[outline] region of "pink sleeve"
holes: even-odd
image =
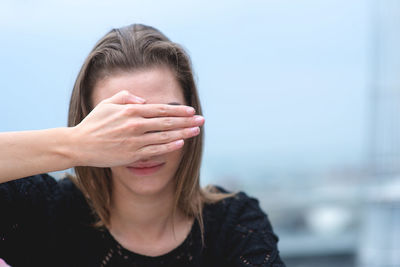
[[[0,267],[10,267],[4,260],[0,258]]]

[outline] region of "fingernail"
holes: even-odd
[[[136,96],[135,97],[136,101],[141,102],[139,103],[143,103],[147,101],[146,100],[140,97]]]
[[[198,127],[194,127],[190,128],[190,131],[194,134],[198,134],[200,132],[200,128]]]
[[[191,115],[195,114],[195,109],[191,107],[188,107],[186,110],[189,115]]]
[[[199,122],[199,123],[204,121],[204,118],[201,116],[195,116],[195,122]]]
[[[180,147],[181,146],[185,143],[184,142],[183,140],[179,140],[175,141],[176,146]]]

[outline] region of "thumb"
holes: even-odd
[[[146,102],[146,100],[137,96],[136,96],[125,90],[122,90],[111,97],[103,100],[102,102],[104,103],[121,104],[142,104]]]

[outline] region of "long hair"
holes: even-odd
[[[158,30],[152,27],[140,24],[135,24],[112,30],[99,40],[84,62],[74,85],[70,101],[68,120],[68,126],[72,127],[80,123],[89,113],[93,108],[91,101],[92,92],[96,82],[117,73],[145,69],[158,66],[167,66],[172,70],[182,90],[187,105],[194,107],[198,114],[202,114],[200,102],[193,74],[190,58],[184,49],[179,45],[172,42]],[[175,175],[175,190],[173,214],[179,209],[187,216],[197,219],[200,226],[203,241],[203,234],[204,230],[202,212],[204,203],[213,203],[231,195],[218,193],[214,188],[201,189],[199,181],[203,142],[203,130],[199,135],[185,141],[182,158]],[[72,177],[72,179],[85,196],[94,213],[98,219],[95,225],[99,227],[110,225],[110,210],[112,190],[111,176],[112,176],[110,168],[102,168],[83,166],[76,166],[75,171],[76,177]]]

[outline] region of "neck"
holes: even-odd
[[[159,256],[171,251],[184,241],[188,235],[193,225],[194,219],[186,216],[178,208],[172,219],[172,211],[174,202],[174,192],[173,188],[162,193],[154,195],[137,195],[122,186],[113,187],[112,201],[110,213],[110,224],[108,227],[110,232],[113,236],[121,245],[127,249],[143,255],[152,256]]]
[[[111,232],[116,235],[125,235],[134,236],[139,239],[155,240],[160,239],[171,228],[174,222],[182,218],[182,214],[177,211],[176,218],[172,218],[172,214],[174,197],[172,188],[155,195],[137,195],[123,187],[114,184],[112,198],[110,228]]]

